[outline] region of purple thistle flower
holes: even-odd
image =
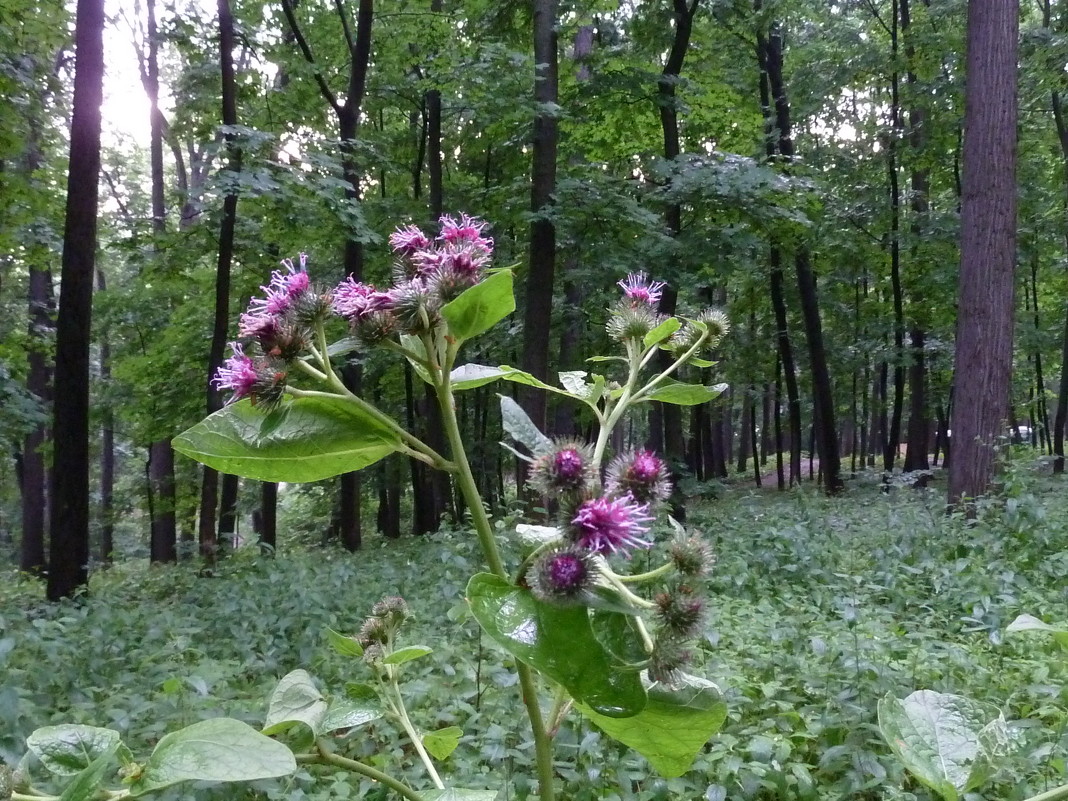
[[[389,293],[377,291],[373,285],[357,282],[350,276],[340,283],[333,291],[332,307],[338,315],[353,323],[359,322],[374,312],[389,309],[391,301]]]
[[[649,529],[648,523],[654,519],[647,515],[648,505],[636,503],[630,495],[620,497],[601,497],[583,502],[571,522],[569,532],[574,542],[580,547],[594,554],[614,553],[637,547],[647,548],[652,545],[651,541],[641,538]]]
[[[536,458],[530,470],[530,482],[537,491],[543,494],[562,492],[579,492],[585,490],[593,476],[592,453],[588,446],[574,441],[560,441],[553,443],[552,449]]]
[[[295,266],[291,259],[282,260],[281,264],[287,268],[287,272],[273,271],[271,280],[267,286],[260,286],[267,296],[264,298],[253,298],[249,305],[249,314],[259,314],[280,315],[288,311],[296,299],[310,287],[310,279],[306,271],[307,255],[302,253],[299,258],[300,266]]]
[[[450,245],[465,244],[475,250],[483,252],[488,257],[493,251],[493,239],[482,236],[482,232],[488,223],[480,219],[471,217],[466,214],[461,214],[459,221],[450,215],[443,215],[439,220],[441,232],[437,238]]]
[[[397,228],[389,238],[389,243],[392,250],[403,255],[412,255],[416,252],[427,249],[431,246],[431,242],[417,226],[411,224]]]
[[[650,450],[639,450],[632,453],[620,455],[610,463],[606,471],[605,490],[611,495],[631,495],[633,499],[646,504],[664,500],[670,495],[671,489],[666,463]]]
[[[234,393],[226,403],[232,403],[251,394],[260,377],[253,360],[244,353],[242,345],[238,342],[229,343],[234,354],[219,367],[212,382],[218,390],[229,389]]]
[[[624,292],[624,300],[632,305],[642,305],[655,306],[660,300],[665,283],[661,282],[651,282],[644,272],[628,274],[627,278],[616,283]]]
[[[529,574],[530,587],[537,599],[552,603],[565,603],[580,600],[592,586],[597,572],[597,568],[590,553],[573,547],[568,547],[551,551],[539,557],[535,562]]]

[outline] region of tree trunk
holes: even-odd
[[[261,547],[269,549],[272,553],[276,551],[277,545],[277,508],[278,486],[277,482],[261,482],[260,493],[259,525],[258,529],[259,541]]]
[[[954,506],[985,493],[993,477],[996,443],[1008,409],[1012,359],[1013,311],[1016,228],[1016,183],[1018,0],[1005,0],[1000,3],[969,3],[961,225],[961,257],[955,366],[955,393],[968,401],[954,404],[951,420],[952,437],[948,500]]]
[[[29,573],[39,573],[45,569],[45,535],[48,525],[48,476],[47,461],[42,449],[48,438],[48,427],[42,422],[24,438],[22,451],[21,488],[21,509],[22,535],[20,555],[20,570]],[[31,264],[28,288],[28,307],[27,390],[47,408],[51,402],[51,373],[47,357],[47,346],[44,341],[54,327],[52,279],[50,271]]]
[[[220,229],[216,276],[213,327],[209,356],[206,408],[209,415],[222,408],[221,394],[211,382],[223,361],[229,323],[229,297],[235,233],[238,195],[233,190],[225,194]],[[234,27],[229,0],[218,0],[218,22],[220,34],[220,64],[222,107],[222,121],[225,126],[237,125],[236,84],[233,59]],[[209,565],[213,565],[217,557],[218,541],[216,518],[219,502],[219,479],[217,470],[204,466],[202,473],[202,482],[199,527],[199,554]],[[235,145],[233,133],[226,133],[223,138],[229,148],[228,169],[235,173],[240,172],[242,157],[240,149]]]
[[[556,184],[558,135],[558,122],[554,112],[545,110],[558,102],[558,46],[556,29],[558,8],[558,0],[533,0],[533,33],[535,70],[533,96],[540,109],[534,116],[532,150],[531,209],[535,216],[530,227],[529,268],[525,285],[525,303],[523,317],[523,348],[520,362],[522,369],[544,381],[548,380],[550,335],[556,264],[556,229],[550,215]],[[546,393],[535,388],[525,389],[520,394],[523,407],[539,430],[545,431],[547,422]]]
[[[89,552],[89,371],[92,301],[96,249],[102,89],[104,70],[103,33],[105,21],[103,0],[78,0],[75,35],[76,55],[59,315],[57,322],[53,441],[63,446],[55,449],[47,595],[50,601],[70,596],[87,583]]]
[[[104,404],[101,413],[100,494],[100,540],[99,559],[105,564],[109,564],[113,561],[115,451],[114,442],[114,413],[110,402]],[[105,330],[100,345],[100,382],[106,391],[111,379],[111,358],[108,334]],[[97,289],[101,292],[106,291],[106,280],[104,272],[98,266],[97,271]]]

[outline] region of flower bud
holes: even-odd
[[[606,331],[611,338],[621,342],[632,341],[642,341],[646,335],[662,322],[661,316],[657,314],[654,308],[648,305],[642,304],[633,306],[622,306],[612,311],[606,326]]]
[[[673,542],[670,548],[670,557],[678,573],[687,577],[699,577],[708,573],[714,563],[714,557],[709,547],[697,537],[690,538]]]
[[[685,670],[693,661],[693,652],[686,645],[685,641],[671,635],[662,635],[657,638],[650,660],[648,668],[648,675],[651,681],[659,683],[669,687],[677,687],[682,681]]]
[[[389,596],[380,600],[372,607],[371,614],[376,617],[383,619],[387,624],[395,628],[399,626],[412,617],[408,604],[401,596]]]
[[[692,638],[698,634],[704,619],[705,601],[689,584],[677,584],[656,595],[654,600],[657,618],[663,628],[675,636],[684,639]]]
[[[396,318],[398,327],[405,333],[416,335],[428,333],[441,323],[440,313],[441,301],[430,289],[424,279],[416,278],[396,286],[389,291],[390,307]]]

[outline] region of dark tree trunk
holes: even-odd
[[[114,493],[115,471],[114,422],[113,410],[110,401],[104,404],[101,413],[100,491],[100,540],[99,559],[105,564],[111,563],[113,559],[114,542]],[[100,346],[100,381],[106,392],[111,379],[111,358],[108,334],[104,332]],[[98,267],[96,271],[98,292],[106,292],[106,280],[104,272]]]
[[[347,183],[346,196],[350,202],[359,202],[361,177],[356,160],[356,142],[370,59],[372,26],[374,18],[374,0],[359,0],[355,34],[351,27],[346,7],[338,2],[336,6],[349,55],[349,70],[344,102],[340,101],[328,84],[324,73],[316,62],[313,52],[296,19],[293,0],[283,0],[282,8],[291,32],[304,58],[314,71],[314,77],[321,96],[334,112],[338,121],[342,168]],[[340,475],[339,504],[340,535],[343,545],[350,550],[358,550],[362,541],[360,514],[360,477],[357,472]],[[346,238],[343,261],[346,275],[362,282],[364,257],[362,242],[353,234]],[[357,366],[349,365],[341,373],[349,390],[359,394],[361,387],[360,371]]]
[[[801,407],[791,340],[789,336],[783,284],[784,280],[779,248],[773,246],[770,252],[770,294],[776,321],[778,355],[783,378],[786,389],[790,447],[789,472],[789,484],[799,483],[801,479]],[[777,434],[778,449],[781,454],[783,444],[781,434]]]
[[[1032,439],[1039,446],[1044,448],[1047,453],[1052,452],[1052,448],[1050,440],[1050,424],[1042,359],[1041,348],[1036,347],[1034,354],[1036,404],[1034,412],[1036,419],[1037,425],[1033,426]],[[1036,248],[1031,263],[1031,292],[1034,305],[1033,310],[1033,322],[1036,333],[1041,330],[1041,323],[1038,296],[1037,274],[1038,270],[1038,252]],[[1035,439],[1036,431],[1038,436],[1037,443]]]
[[[152,496],[150,507],[154,512],[150,524],[151,533],[150,558],[151,562],[172,562],[177,560],[177,533],[175,507],[175,492],[174,455],[170,443],[170,436],[165,436],[150,445],[149,491]],[[146,0],[148,50],[146,82],[146,89],[150,105],[150,160],[152,229],[157,236],[164,235],[166,228],[165,183],[163,157],[163,116],[159,107],[159,66],[158,61],[159,39],[156,18],[156,0]]]
[[[48,438],[48,429],[42,422],[23,439],[21,482],[21,507],[22,535],[20,555],[20,570],[30,573],[40,573],[45,567],[45,534],[48,524],[48,475],[47,462],[42,448]],[[31,264],[28,291],[28,309],[29,315],[27,361],[27,390],[47,407],[51,402],[51,374],[45,341],[54,327],[52,279],[50,271]]]
[[[278,484],[274,482],[262,482],[260,489],[260,499],[258,535],[261,547],[269,548],[272,553],[277,549],[277,512]]]
[[[1063,473],[1065,468],[1065,452],[1064,445],[1066,424],[1068,424],[1068,304],[1065,306],[1065,322],[1062,340],[1061,371],[1053,428],[1053,450],[1054,456],[1053,471],[1057,474]],[[1065,199],[1065,212],[1068,217],[1068,123],[1065,118],[1062,99],[1059,92],[1053,91],[1052,96],[1052,108],[1062,155],[1062,166],[1064,177]],[[1046,27],[1049,27],[1048,10],[1046,10]],[[1065,234],[1065,243],[1068,247],[1068,230]]]
[[[50,601],[70,596],[87,583],[89,552],[89,372],[92,300],[96,249],[102,89],[104,70],[103,33],[105,21],[103,0],[78,0],[75,36],[76,56],[62,267],[60,308],[57,321],[53,440],[61,446],[55,449],[50,535],[50,557],[47,592]]]
[[[531,208],[535,215],[530,228],[529,268],[525,284],[525,303],[523,315],[523,347],[520,361],[522,369],[544,381],[548,379],[550,334],[556,265],[556,227],[550,216],[556,184],[558,136],[558,123],[555,112],[540,110],[534,116],[532,150]],[[558,102],[558,83],[557,0],[533,0],[533,31],[535,71],[533,93],[535,103],[543,110]],[[546,393],[535,388],[521,392],[522,405],[539,430],[545,431],[547,420]]]
[[[229,297],[235,233],[238,195],[231,190],[224,197],[219,239],[215,292],[213,327],[209,356],[206,407],[209,415],[222,408],[222,400],[219,392],[211,382],[223,361],[229,322]],[[229,0],[218,0],[218,21],[220,36],[220,66],[223,125],[230,126],[237,125],[236,84],[233,59],[234,25]],[[219,503],[219,473],[213,469],[205,466],[202,472],[202,482],[199,527],[199,548],[201,556],[209,565],[214,564],[218,552],[217,515]],[[240,173],[242,156],[232,133],[225,133],[224,139],[228,146],[228,170]]]
[[[970,3],[968,9],[967,74],[962,187],[961,256],[955,365],[955,394],[968,402],[954,404],[950,426],[953,432],[948,500],[955,505],[985,493],[992,481],[996,443],[1008,410],[1012,356],[1016,207],[1017,68],[1019,16],[1019,0],[1005,0],[1000,3]]]

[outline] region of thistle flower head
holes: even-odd
[[[692,638],[698,633],[704,618],[705,607],[704,600],[691,585],[684,583],[676,583],[654,597],[657,618],[663,628],[675,636],[685,639]]]
[[[384,620],[389,625],[395,627],[400,625],[412,617],[411,611],[405,599],[399,596],[389,596],[380,600],[372,607],[371,614],[376,617]]]
[[[631,340],[640,341],[662,321],[662,317],[656,312],[654,307],[646,304],[624,305],[612,310],[606,326],[606,331],[611,338],[621,342]]]
[[[355,281],[350,275],[335,287],[332,294],[332,307],[337,314],[353,324],[360,322],[362,319],[375,312],[388,309],[391,303],[389,293],[378,291],[373,285]]]
[[[648,674],[651,681],[673,688],[681,684],[685,670],[691,663],[693,659],[693,653],[686,645],[686,641],[670,634],[661,634],[657,639],[649,661]]]
[[[393,335],[397,327],[397,320],[390,310],[376,310],[363,315],[358,320],[354,320],[351,326],[352,332],[357,339],[366,346],[371,347],[376,346]]]
[[[590,553],[574,547],[564,547],[545,553],[537,559],[528,575],[532,593],[540,600],[552,603],[564,603],[580,601],[592,586],[597,574],[597,569]]]
[[[230,346],[233,355],[224,362],[218,369],[212,383],[220,390],[228,389],[234,393],[226,403],[232,403],[244,397],[251,395],[260,379],[260,372],[252,358],[246,355],[240,342],[231,342]]]
[[[709,547],[697,537],[691,537],[684,540],[678,540],[671,544],[669,553],[675,568],[682,576],[693,578],[706,575],[714,563],[714,558]]]
[[[431,241],[417,226],[409,225],[399,227],[389,236],[389,243],[392,250],[402,256],[410,256],[416,252],[427,249],[431,246]]]
[[[651,281],[644,272],[629,274],[626,279],[620,280],[617,284],[624,292],[623,304],[631,306],[643,306],[654,307],[659,303],[665,283]]]
[[[373,616],[366,619],[363,623],[357,635],[357,639],[361,645],[366,649],[374,644],[387,644],[391,636],[391,628],[381,617]]]
[[[618,456],[610,463],[606,471],[605,488],[610,495],[622,495],[629,494],[636,501],[647,504],[652,504],[664,500],[670,495],[671,489],[666,463],[650,450],[639,450]]]
[[[389,306],[396,318],[398,326],[403,332],[415,335],[427,333],[439,324],[441,302],[424,280],[416,278],[393,287],[388,293]]]
[[[608,554],[627,551],[637,547],[646,548],[651,546],[652,542],[641,537],[649,531],[648,523],[654,519],[647,515],[648,505],[636,503],[629,495],[618,497],[605,496],[584,501],[578,508],[567,529],[568,538],[581,548],[595,554]]]
[[[536,459],[531,467],[530,482],[540,494],[549,494],[561,492],[581,492],[588,487],[593,476],[592,453],[588,445],[571,441],[554,442],[553,448]]]
[[[449,245],[463,245],[488,257],[493,251],[493,239],[481,235],[487,225],[485,221],[461,213],[459,220],[449,215],[444,215],[439,218],[441,229],[438,239]]]
[[[730,330],[730,324],[729,319],[725,313],[721,310],[713,308],[707,308],[701,312],[696,318],[697,321],[704,324],[708,330],[709,334],[709,341],[710,345],[714,346],[728,334]]]
[[[307,255],[303,253],[299,257],[299,267],[295,265],[291,259],[285,259],[280,263],[286,268],[286,272],[274,270],[269,284],[261,287],[265,294],[265,298],[254,298],[250,301],[249,313],[265,313],[271,315],[280,315],[286,313],[294,303],[310,287],[310,279],[306,271]]]

